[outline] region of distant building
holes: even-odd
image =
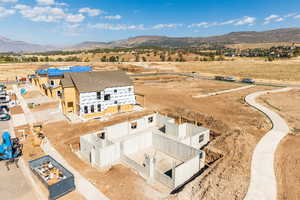
[[[108,114],[127,111],[131,111],[136,103],[133,84],[128,75],[122,71],[96,71],[92,72],[80,72],[64,73],[64,77],[60,83],[62,90],[61,102],[64,114],[75,114],[83,118],[96,118]]]
[[[41,92],[49,97],[59,99],[61,95],[62,91],[62,86],[61,88],[60,82],[64,77],[64,73],[69,72],[80,72],[93,71],[92,67],[88,66],[72,66],[70,67],[50,68],[47,69],[43,68],[37,70],[35,74],[30,76],[32,84],[36,85],[40,88]]]

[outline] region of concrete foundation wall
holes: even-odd
[[[150,115],[148,115],[139,119],[130,121],[131,122],[125,122],[111,126],[109,126],[104,129],[108,138],[111,140],[119,139],[128,135],[134,134],[141,131],[145,130],[152,127],[155,127],[157,123],[157,116],[154,114]],[[131,126],[134,123],[138,124],[137,125],[135,129],[132,129]],[[153,118],[153,122],[149,122],[149,118],[151,117]]]
[[[154,133],[153,135],[152,144],[153,142],[153,147],[164,153],[173,157],[183,162],[187,161],[188,160],[197,155],[200,151],[199,151],[196,149],[189,147],[189,146],[182,143],[169,138],[163,136],[158,133]]]
[[[152,132],[149,132],[145,133],[139,134],[134,137],[127,140],[121,143],[121,152],[126,155],[128,155],[139,152],[141,150],[148,148],[152,146]]]
[[[172,189],[173,189],[175,185],[174,184],[174,180],[170,177],[162,173],[157,170],[154,170],[154,176],[155,180],[161,183],[162,183],[168,187]]]
[[[117,139],[125,136],[129,134],[129,124],[128,122],[125,122],[111,126],[106,127],[104,130],[106,134],[108,139],[111,140]]]
[[[121,144],[117,143],[112,145],[99,149],[99,159],[97,159],[97,163],[96,164],[101,167],[107,166],[111,165],[116,162],[120,159],[120,145]]]
[[[200,163],[199,156],[195,156],[195,157],[188,161],[180,165],[175,168],[175,177],[173,178],[174,180],[174,186],[175,188],[181,185],[188,180],[195,174],[199,171],[200,167]]]

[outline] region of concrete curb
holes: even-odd
[[[255,148],[252,158],[251,169],[251,176],[249,188],[244,200],[277,200],[277,185],[274,168],[274,162],[275,152],[277,147],[280,142],[289,132],[289,128],[285,121],[276,113],[265,107],[257,103],[256,103],[255,99],[260,96],[265,94],[274,93],[284,92],[294,89],[292,88],[285,88],[281,89],[268,91],[257,92],[249,95],[244,100],[251,106],[257,109],[266,115],[271,121],[273,125],[272,129],[261,139]]]

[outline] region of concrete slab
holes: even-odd
[[[37,199],[33,190],[26,180],[27,180],[22,173],[21,169],[16,167],[15,165],[11,165],[10,167],[10,171],[7,171],[7,169],[5,165],[5,161],[0,161],[0,178],[1,182],[0,187],[0,193],[1,199],[14,200],[32,200]]]
[[[25,118],[25,115],[23,114],[16,114],[18,115],[14,115],[10,116],[12,117],[12,119],[14,126],[19,127],[17,126],[22,126],[27,124],[27,122]]]

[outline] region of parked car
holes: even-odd
[[[0,84],[0,90],[2,90],[6,89],[6,86],[2,84]]]
[[[225,76],[224,81],[235,82],[237,80],[233,77],[226,77]]]
[[[0,105],[0,113],[8,113],[10,109],[9,108],[7,105]]]
[[[0,95],[0,103],[6,103],[10,102],[10,97],[7,95]]]
[[[225,78],[226,77],[220,76],[215,76],[215,80],[224,80]]]
[[[246,79],[243,79],[240,81],[244,83],[255,84],[255,81],[254,80],[249,78],[244,78]]]
[[[11,116],[9,114],[5,113],[1,112],[3,113],[0,113],[0,121],[7,121],[11,119]]]

